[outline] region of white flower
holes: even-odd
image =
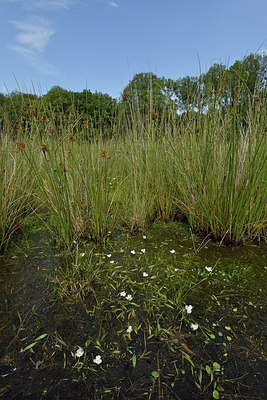
[[[126,299],[130,301],[133,299],[132,294],[131,296],[130,294],[126,296]]]
[[[149,274],[147,272],[143,272],[143,277],[148,277]]]
[[[187,305],[186,304],[185,309],[188,314],[191,314],[193,306],[191,305]]]
[[[145,235],[143,235],[143,239],[146,239],[148,237]]]
[[[84,354],[84,350],[80,347],[76,350],[75,355],[75,356],[79,358],[83,356]]]
[[[80,253],[80,256],[83,257],[85,256],[85,253]]]
[[[131,333],[133,330],[132,326],[129,326],[126,331],[128,332],[126,333]]]
[[[147,250],[144,249],[139,250],[141,251],[141,253],[145,254],[145,251]]]
[[[110,254],[105,255],[109,258],[113,255],[111,254]]]
[[[176,272],[180,269],[177,268],[175,268],[174,271]]]
[[[206,271],[211,272],[212,272],[213,268],[208,266],[205,267]]]
[[[169,253],[174,254],[175,252],[175,250],[173,249],[169,251],[171,252]]]
[[[110,263],[112,264],[116,261],[113,260],[111,260]]]
[[[136,253],[135,250],[131,250],[131,252],[130,250],[131,254],[135,255],[134,254]]]
[[[191,323],[191,325],[190,325],[192,329],[193,330],[197,330],[199,326],[198,325],[197,323],[193,324],[195,323]]]
[[[102,363],[102,359],[100,355],[97,355],[93,360],[94,363],[97,364],[101,364]]]
[[[123,291],[121,292],[120,293],[121,298],[122,297],[126,297],[126,293],[127,292]]]

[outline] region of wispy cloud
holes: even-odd
[[[14,20],[10,21],[19,31],[15,39],[19,46],[23,46],[27,50],[34,52],[42,53],[45,49],[49,42],[51,37],[54,35],[55,31],[50,22],[50,21],[42,17],[35,16],[27,20]]]
[[[55,33],[55,30],[50,21],[45,18],[37,16],[34,16],[26,20],[14,20],[10,21],[12,25],[14,25],[18,31],[13,43],[8,44],[8,48],[25,58],[35,69],[44,74],[54,75],[58,73],[55,68],[44,60],[42,55],[49,43],[51,38]]]
[[[116,8],[119,7],[118,1],[102,0],[76,0],[77,4],[80,4],[88,7],[90,2],[93,2],[109,6]]]
[[[69,9],[75,2],[76,4],[77,0],[3,0],[10,3],[19,3],[24,6],[29,7],[32,9],[37,8],[45,10],[68,9]]]
[[[33,0],[35,1],[31,1],[34,6],[38,8],[50,10],[55,9],[69,9],[75,2],[76,4],[76,0]]]
[[[44,10],[48,11],[51,10],[70,9],[74,4],[78,5],[79,4],[88,7],[90,2],[96,2],[108,5],[115,8],[119,7],[118,3],[117,1],[103,0],[1,0],[11,3],[18,3],[27,8],[32,10],[35,9]]]
[[[118,7],[118,4],[114,1],[109,1],[109,5],[113,7]]]

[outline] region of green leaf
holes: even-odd
[[[134,369],[136,367],[137,359],[136,354],[133,354],[132,359],[132,363]]]
[[[217,337],[213,334],[209,334],[209,335],[211,339],[215,339]]]
[[[206,368],[206,372],[210,375],[211,373],[211,369],[209,365],[206,365],[205,370]]]
[[[155,378],[159,378],[160,374],[158,371],[152,371],[151,375]]]
[[[46,337],[47,335],[47,333],[41,335],[35,339],[36,342]]]
[[[213,398],[215,399],[219,399],[220,397],[220,395],[218,391],[216,390],[214,390],[213,393]]]
[[[214,361],[213,366],[214,371],[220,371],[221,367],[219,363],[215,362]]]
[[[22,352],[32,349],[38,342],[34,342],[30,344],[23,349],[21,349],[21,353]]]

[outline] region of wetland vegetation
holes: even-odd
[[[15,93],[2,101],[0,148],[0,186],[1,342],[0,370],[2,383],[0,397],[4,399],[244,399],[264,400],[264,372],[266,368],[266,234],[267,218],[266,195],[267,170],[266,59],[251,55],[228,69],[218,64],[198,78],[187,77],[175,82],[148,74],[138,74],[125,89],[119,103],[102,94],[70,94],[56,88],[44,97]]]

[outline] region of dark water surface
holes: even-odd
[[[62,261],[54,255],[49,244],[50,237],[48,232],[37,229],[11,246],[10,250],[0,256],[0,288],[1,292],[0,323],[0,399],[34,400],[41,399],[164,399],[212,399],[211,392],[201,393],[195,388],[190,372],[186,371],[183,380],[173,379],[167,365],[172,360],[165,349],[162,353],[163,360],[162,370],[166,372],[166,380],[161,382],[163,388],[151,390],[152,385],[156,386],[151,380],[151,366],[144,362],[141,369],[133,370],[125,363],[122,367],[111,363],[105,374],[100,374],[88,372],[88,379],[79,372],[79,365],[76,365],[72,352],[93,329],[94,318],[77,306],[68,307],[55,300],[53,280]],[[189,343],[196,349],[205,363],[211,360],[223,363],[225,371],[224,390],[220,392],[220,399],[241,399],[262,400],[266,398],[266,297],[267,247],[263,244],[252,244],[240,247],[220,246],[210,242],[202,242],[196,237],[192,237],[181,228],[171,224],[167,226],[156,225],[146,233],[146,239],[141,235],[131,236],[118,234],[110,248],[119,263],[126,259],[126,252],[121,250],[127,247],[127,257],[131,257],[129,253],[130,249],[146,248],[146,257],[150,264],[154,262],[171,263],[178,268],[187,268],[189,276],[194,275],[203,269],[203,277],[207,266],[214,268],[213,274],[216,278],[210,282],[206,280],[191,292],[188,299],[195,308],[195,316],[202,325],[210,324],[218,334],[216,341],[208,339],[201,349],[195,338]],[[231,326],[231,342],[224,346],[228,326]],[[154,342],[151,346],[151,353],[159,352],[159,345]],[[72,359],[75,367],[67,367]],[[170,389],[164,391],[164,382]],[[171,249],[175,249],[175,254],[170,253]],[[136,353],[139,346],[136,340]]]

